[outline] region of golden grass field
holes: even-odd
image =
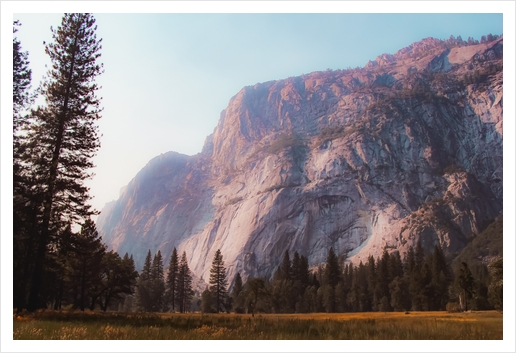
[[[359,340],[403,340],[407,339],[428,340],[503,340],[503,315],[495,311],[469,312],[465,313],[430,312],[411,312],[407,314],[400,312],[343,313],[331,314],[322,313],[302,314],[256,314],[254,318],[246,314],[179,314],[169,313],[151,314],[135,313],[131,314],[119,313],[52,311],[43,311],[32,314],[13,315],[13,339],[18,340],[46,339],[59,340],[212,340],[220,339],[227,340],[235,339],[246,340],[288,340],[325,339],[344,340],[348,339]]]

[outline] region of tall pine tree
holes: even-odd
[[[149,248],[144,264],[143,268],[138,279],[137,288],[137,305],[139,309],[145,311],[151,311],[151,286],[152,256]]]
[[[154,257],[151,269],[151,281],[150,285],[151,297],[151,311],[155,312],[159,312],[163,310],[165,289],[164,276],[163,264],[162,255],[159,249]]]
[[[176,286],[175,300],[180,313],[184,313],[186,311],[190,308],[191,300],[193,295],[192,284],[192,277],[189,268],[185,252],[183,252],[179,265]]]
[[[14,291],[14,305],[19,312],[25,307],[27,299],[27,282],[33,269],[33,261],[35,257],[35,231],[37,223],[37,205],[42,203],[36,196],[41,196],[41,190],[32,187],[31,168],[23,162],[24,146],[23,131],[27,125],[27,119],[24,112],[32,101],[29,91],[32,73],[29,67],[28,52],[23,52],[20,41],[14,36],[13,41],[13,255]],[[17,33],[20,23],[16,20],[13,24],[13,34]]]
[[[218,249],[215,254],[210,272],[209,289],[212,294],[214,304],[216,307],[216,312],[224,311],[225,298],[227,294],[227,287],[226,270],[224,266],[223,256],[222,255],[220,249]]]
[[[174,311],[175,307],[175,291],[177,279],[179,268],[179,260],[178,258],[177,249],[174,247],[170,260],[166,280],[166,291],[165,295],[166,301],[166,306],[170,306],[171,311]]]
[[[100,99],[96,94],[99,88],[94,80],[103,70],[102,65],[96,62],[100,56],[101,40],[97,40],[95,20],[91,14],[73,13],[64,15],[61,25],[56,30],[52,30],[53,42],[46,45],[46,52],[49,56],[52,64],[41,90],[47,106],[39,108],[31,114],[31,126],[27,136],[30,153],[24,162],[32,165],[32,172],[40,176],[40,182],[44,191],[44,198],[40,206],[41,212],[34,268],[32,275],[28,307],[29,311],[34,311],[41,305],[40,294],[45,268],[45,260],[54,229],[62,228],[61,223],[79,222],[94,213],[88,203],[90,197],[84,181],[92,175],[87,170],[93,167],[92,158],[100,146],[96,122],[100,117]]]

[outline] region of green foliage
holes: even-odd
[[[29,289],[27,308],[32,311],[47,304],[43,289],[49,282],[43,279],[49,274],[56,275],[55,265],[62,261],[53,250],[58,248],[59,239],[71,224],[79,224],[96,213],[89,204],[89,190],[83,183],[92,176],[89,170],[93,165],[92,158],[100,146],[98,128],[95,124],[100,117],[100,99],[97,95],[98,87],[95,82],[96,77],[102,73],[102,65],[96,62],[100,55],[101,41],[96,38],[95,20],[91,14],[73,13],[63,15],[61,26],[52,31],[53,41],[45,46],[51,65],[40,92],[45,99],[45,105],[33,110],[24,121],[23,139],[15,138],[15,169],[16,177],[15,199],[30,207],[15,208],[16,213],[14,235],[24,240],[15,244],[24,262],[15,264],[22,266],[19,301],[17,305],[20,309],[25,306],[26,293]],[[27,101],[27,92],[29,81],[28,63],[14,40],[15,68],[20,71],[15,75],[15,104],[12,109],[18,113]],[[15,117],[15,131],[23,122]]]
[[[106,246],[102,244],[101,239],[92,220],[88,219],[83,225],[79,234],[72,238],[69,251],[71,255],[68,260],[68,277],[70,280],[70,286],[78,289],[78,296],[73,305],[84,311],[88,301],[87,294],[92,291],[93,287],[101,280],[101,274],[104,270],[104,258],[110,255],[106,253]]]
[[[235,277],[235,279],[233,287],[231,294],[232,302],[234,311],[237,313],[242,313],[244,312],[245,300],[245,295],[243,291],[243,284],[242,279],[239,272]]]
[[[266,287],[263,279],[259,278],[253,278],[248,280],[244,288],[246,295],[246,306],[251,313],[253,318],[256,310],[257,311],[259,307],[258,303],[261,298],[268,297],[270,296],[270,294]]]
[[[175,308],[175,291],[178,273],[179,271],[179,261],[177,251],[178,250],[174,247],[169,263],[168,271],[167,273],[165,287],[166,287],[165,298],[165,307],[170,308],[173,312]]]
[[[222,255],[220,249],[218,249],[215,254],[214,258],[212,262],[212,267],[210,271],[210,277],[209,282],[210,286],[209,289],[212,294],[213,300],[215,307],[216,312],[224,311],[224,304],[226,300],[227,290],[227,286],[226,269],[224,266],[223,256]]]
[[[192,278],[188,264],[185,251],[183,252],[179,264],[176,282],[175,293],[175,299],[176,305],[180,313],[183,313],[189,310],[191,305],[191,300],[194,293],[192,289]]]
[[[101,304],[102,311],[107,311],[113,301],[117,303],[127,295],[131,295],[134,291],[138,274],[135,269],[134,262],[127,254],[122,258],[115,251],[111,251],[106,253],[101,262],[102,266],[101,278],[102,282],[102,290],[100,294]]]
[[[13,126],[15,134],[21,128],[24,121],[20,113],[32,102],[30,91],[32,75],[32,71],[29,67],[28,52],[22,52],[21,42],[15,36],[13,39],[13,106],[14,122]],[[19,21],[13,21],[13,34],[19,31],[16,27],[21,26]]]
[[[211,292],[207,289],[202,293],[201,300],[201,309],[202,313],[212,313],[214,312],[213,307],[213,300]]]

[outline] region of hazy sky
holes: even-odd
[[[508,2],[372,2],[261,2],[250,5],[243,3],[192,2],[180,6],[170,2],[2,2],[2,103],[8,99],[9,82],[3,78],[10,75],[4,55],[10,51],[10,36],[13,20],[20,20],[22,26],[17,34],[24,51],[29,51],[30,67],[33,71],[33,87],[37,86],[46,71],[45,66],[48,62],[42,42],[51,42],[50,26],[58,27],[63,12],[93,12],[97,21],[99,38],[103,38],[102,61],[106,71],[99,79],[104,110],[100,125],[102,146],[96,158],[95,178],[90,183],[94,206],[100,210],[106,202],[117,199],[120,188],[127,184],[148,161],[161,153],[176,151],[190,155],[200,152],[205,139],[217,125],[219,115],[229,101],[242,87],[317,71],[362,66],[382,53],[392,53],[426,37],[445,39],[451,35],[477,39],[486,34],[504,34],[506,45],[514,60],[514,2]],[[10,163],[10,106],[2,104],[2,178]],[[514,117],[514,102],[506,101],[505,112]],[[503,143],[514,152],[514,138]],[[503,124],[513,133],[514,121],[507,121]],[[415,347],[397,345],[400,351],[409,351]],[[476,343],[478,350],[489,350],[489,346]],[[456,14],[464,11],[475,12],[500,12],[489,14],[476,13]],[[513,65],[507,69],[513,81],[514,69]],[[191,14],[197,12],[223,12],[219,14]],[[428,14],[447,11],[455,14]],[[353,351],[363,349],[355,345]],[[372,11],[381,12],[377,14],[366,14]]]

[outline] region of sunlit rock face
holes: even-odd
[[[244,279],[250,276],[271,276],[286,249],[307,256],[312,267],[324,262],[330,247],[353,263],[366,260],[369,255],[379,256],[384,248],[403,254],[419,240],[428,251],[439,242],[448,254],[455,254],[502,212],[503,158],[503,96],[502,61],[503,39],[477,45],[449,48],[443,41],[428,38],[392,55],[382,55],[362,69],[321,72],[245,87],[231,99],[212,135],[207,138],[202,152],[194,157],[170,152],[152,159],[123,191],[117,201],[106,206],[98,220],[99,231],[109,246],[121,253],[132,253],[140,269],[149,248],[154,254],[159,248],[167,261],[174,247],[186,252],[190,267],[199,280],[207,281],[215,250],[221,249],[230,279],[239,271]]]

